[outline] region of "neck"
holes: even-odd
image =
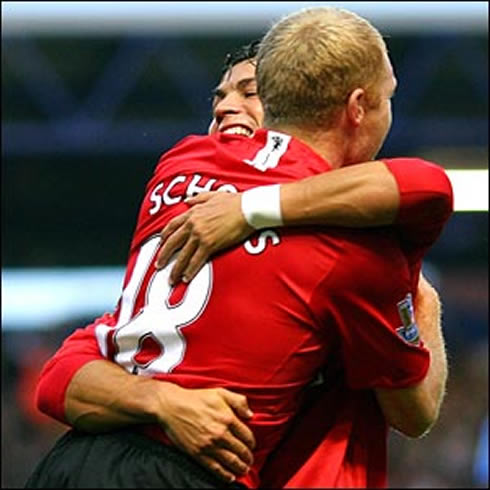
[[[320,129],[307,129],[295,127],[277,126],[270,128],[290,135],[303,142],[328,162],[334,168],[338,168],[346,164],[348,147],[345,136],[341,134],[341,131],[335,128],[327,131]]]

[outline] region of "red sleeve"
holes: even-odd
[[[414,316],[412,300],[413,296],[411,272],[406,258],[399,248],[397,237],[388,230],[373,233],[365,232],[350,233],[351,237],[344,242],[344,253],[339,256],[335,267],[315,292],[313,302],[318,305],[315,309],[324,308],[325,314],[324,324],[335,331],[348,386],[353,389],[390,388],[403,388],[417,384],[425,377],[430,364],[430,354],[419,338]]]
[[[403,239],[415,244],[425,246],[431,246],[440,234],[445,224],[453,211],[453,193],[451,183],[444,169],[440,166],[422,159],[414,158],[383,159],[383,161],[396,179],[400,194],[400,205],[396,222],[403,235]]]
[[[110,325],[114,325],[114,318],[112,314],[106,313],[93,323],[84,328],[77,329],[68,337],[64,341],[62,345],[46,363],[42,369],[35,393],[36,404],[39,410],[61,422],[67,424],[64,405],[66,390],[72,378],[79,369],[90,361],[105,359],[100,351],[95,334],[95,327],[102,323]]]

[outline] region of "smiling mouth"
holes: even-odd
[[[250,129],[243,126],[230,126],[221,131],[220,132],[224,134],[235,134],[244,135],[248,137],[252,137],[254,132]]]

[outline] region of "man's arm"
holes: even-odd
[[[324,464],[323,460],[325,452],[319,449],[325,439],[319,438],[318,445],[309,448],[310,453],[303,456],[301,460],[305,462],[303,467],[284,468],[284,460],[293,459],[298,447],[301,447],[305,432],[318,431],[318,414],[325,413],[325,404],[329,399],[321,398],[308,406],[306,416],[294,418],[292,428],[282,442],[280,450],[272,454],[261,471],[261,477],[264,481],[266,488],[280,488],[286,486],[294,488],[303,487],[305,481],[301,479],[303,468],[321,468]],[[422,279],[419,283],[415,304],[415,313],[420,331],[424,332],[432,329],[439,325],[440,320],[437,296],[433,294],[434,290]],[[385,415],[387,420],[391,414],[386,410]],[[392,415],[390,422],[397,421]],[[320,479],[318,486],[322,484]]]
[[[105,432],[129,425],[151,423],[160,424],[173,442],[203,465],[228,481],[234,476],[240,475],[250,464],[255,441],[252,433],[244,422],[251,417],[245,396],[221,389],[186,390],[176,385],[145,377],[133,375],[101,355],[94,332],[95,327],[100,323],[114,325],[113,316],[106,314],[93,324],[72,333],[44,367],[40,376],[36,392],[36,399],[39,410],[54,418],[86,432]]]
[[[234,476],[246,473],[253,460],[252,450],[255,444],[252,432],[238,417],[249,419],[252,415],[245,396],[222,389],[184,389],[175,384],[130,374],[114,363],[106,360],[97,360],[88,363],[76,372],[67,388],[65,402],[65,411],[68,422],[76,428],[89,432],[106,432],[122,426],[145,423],[158,424],[164,428],[167,435],[176,445],[206,467],[227,480],[232,480]]]
[[[385,164],[379,161],[374,161],[359,165],[355,165],[281,185],[281,211],[284,225],[323,225],[349,227],[367,227],[388,225],[394,222],[398,212],[400,198],[396,180]]]
[[[402,225],[409,221],[412,228],[445,220],[452,208],[452,192],[450,182],[442,168],[419,159],[392,159],[385,162],[376,161],[342,168],[293,182],[280,185],[280,209],[284,226],[317,224],[333,226],[354,227],[385,226],[398,222]],[[171,283],[177,283],[182,277],[186,282],[192,279],[211,255],[242,241],[255,231],[247,222],[242,211],[242,194],[204,193],[192,198],[187,201],[192,207],[186,212],[170,221],[161,233],[163,245],[159,253],[156,264],[158,268],[164,267],[177,250],[178,256],[170,276]]]
[[[388,422],[391,426],[409,437],[419,437],[427,433],[437,420],[442,402],[444,397],[447,377],[447,362],[441,325],[441,309],[440,300],[437,292],[429,283],[421,274],[417,295],[415,301],[415,315],[421,337],[426,348],[430,351],[431,359],[428,371],[422,382],[412,387],[401,389],[375,389],[379,403]]]

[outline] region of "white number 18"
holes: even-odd
[[[173,288],[169,285],[168,280],[175,258],[162,270],[155,270],[148,283],[146,291],[140,290],[143,280],[153,263],[160,244],[160,240],[158,236],[151,239],[142,246],[137,258],[131,278],[123,291],[119,321],[113,339],[116,349],[115,361],[130,372],[149,375],[156,373],[167,373],[183,361],[186,348],[186,341],[182,330],[199,318],[206,306],[212,290],[212,266],[210,262],[206,263],[193,280],[188,284],[183,296],[177,304],[170,304]],[[141,294],[145,295],[144,307],[135,315],[131,317],[136,298]]]

